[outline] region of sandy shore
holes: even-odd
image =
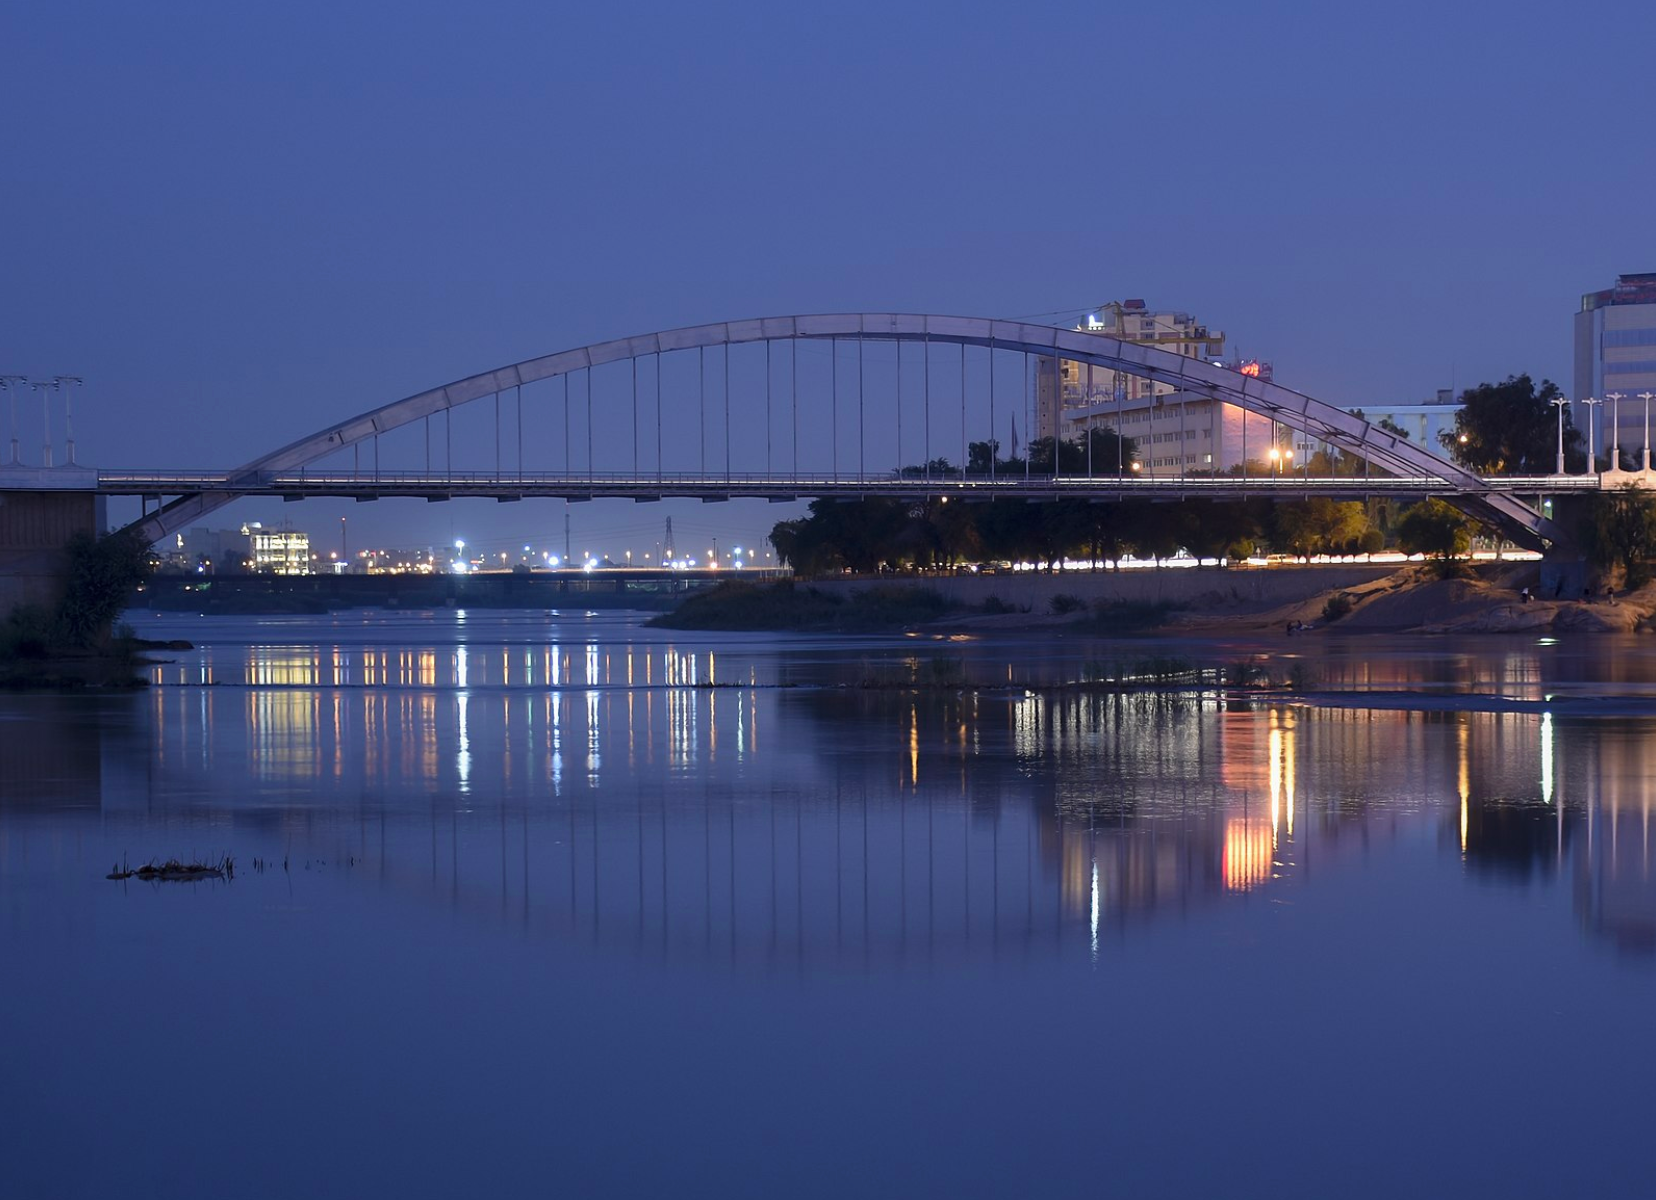
[[[1442,580],[1431,567],[1414,565],[1361,581],[1330,576],[1328,587],[1303,586],[1297,595],[1273,604],[1268,592],[1255,599],[1235,591],[1213,586],[1192,587],[1190,596],[1157,633],[1203,637],[1243,633],[1282,634],[1289,625],[1306,626],[1310,635],[1328,632],[1357,633],[1492,634],[1573,632],[1626,633],[1649,631],[1656,608],[1656,584],[1613,599],[1534,599],[1525,603],[1520,588],[1535,588],[1539,572],[1534,563],[1484,567],[1468,578]],[[1035,611],[986,616],[957,617],[942,623],[951,628],[984,632],[1030,630],[1099,632],[1097,618],[1085,611],[1062,616]],[[1326,606],[1338,596],[1351,606],[1345,615],[1331,622],[1325,615]],[[1194,572],[1184,572],[1186,586],[1208,583]],[[1301,581],[1315,575],[1313,571],[1299,571]]]

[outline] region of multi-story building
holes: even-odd
[[[243,571],[249,559],[249,545],[246,530],[212,529],[202,526],[175,535],[169,556],[177,567],[197,574],[231,574]]]
[[[1416,445],[1442,457],[1449,456],[1442,440],[1443,435],[1452,433],[1461,405],[1456,399],[1452,389],[1439,389],[1434,398],[1415,402],[1404,402],[1390,405],[1357,407],[1347,406],[1347,411],[1362,417],[1372,424],[1388,427],[1395,432],[1400,432]]]
[[[256,522],[242,526],[242,531],[251,541],[250,559],[253,571],[283,575],[312,574],[312,563],[308,533],[287,528],[266,529]]]
[[[1286,429],[1241,408],[1134,375],[1067,360],[1042,359],[1037,366],[1035,437],[1080,438],[1091,428],[1110,428],[1135,441],[1140,469],[1183,474],[1226,472],[1246,461],[1266,465],[1289,462],[1293,444]],[[1077,329],[1213,362],[1224,359],[1225,333],[1203,326],[1189,312],[1150,312],[1142,299],[1108,303],[1087,315]],[[1237,370],[1270,378],[1271,364],[1253,361],[1230,364]],[[1100,466],[1101,473],[1115,470],[1114,463]]]
[[[1133,375],[1065,360],[1042,359],[1037,373],[1035,438],[1074,436],[1075,410],[1100,408],[1108,404],[1140,402],[1171,394],[1175,388]],[[1203,327],[1188,312],[1150,312],[1141,298],[1108,303],[1087,314],[1077,329],[1128,342],[1150,345],[1189,357],[1217,361],[1223,357],[1225,334]]]
[[[1639,394],[1656,392],[1656,272],[1620,275],[1614,287],[1583,295],[1581,308],[1574,318],[1574,402],[1592,397],[1603,401],[1614,392],[1626,398],[1622,404],[1602,404],[1594,423],[1597,453],[1603,453],[1612,445],[1620,445],[1625,455],[1633,455],[1643,444],[1643,409]],[[1575,412],[1576,426],[1585,428],[1585,413]],[[1609,428],[1619,407],[1620,431]]]

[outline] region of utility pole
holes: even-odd
[[[674,542],[672,519],[669,515],[666,519],[662,556],[665,563],[675,561],[677,557]]]

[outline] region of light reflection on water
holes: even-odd
[[[180,1156],[230,1168],[133,1098],[96,1086],[109,1061],[156,1071],[180,1050],[176,1013],[262,1060],[350,1060],[353,1078],[402,1080],[362,1095],[267,1081],[288,1108],[350,1123],[379,1112],[400,1130],[442,1113],[441,1137],[477,1140],[534,1117],[469,1175],[400,1150],[342,1147],[332,1169],[367,1156],[380,1186],[549,1185],[603,1192],[626,1155],[604,1140],[648,1124],[657,1149],[640,1188],[682,1192],[687,1172],[720,1194],[858,1191],[856,1166],[895,1129],[925,1184],[960,1194],[1014,1194],[1095,1177],[1098,1128],[1137,1129],[1110,1162],[1134,1195],[1216,1186],[1240,1168],[1269,1172],[1261,1126],[1226,1097],[1275,1095],[1269,1123],[1290,1117],[1332,1156],[1352,1126],[1389,1121],[1388,1072],[1422,1122],[1592,1085],[1635,1112],[1656,929],[1647,755],[1656,719],[1585,720],[1540,713],[1326,709],[1234,700],[1219,691],[1118,695],[1058,687],[1104,656],[1148,653],[1142,646],[977,643],[918,653],[911,642],[671,636],[604,619],[366,615],[303,623],[203,622],[202,648],[156,668],[156,686],[130,695],[0,697],[0,954],[42,987],[5,994],[6,1019],[53,1033],[10,1065],[80,1103],[140,1169]],[[1542,693],[1585,687],[1599,651],[1566,646],[1457,648],[1458,682],[1420,645],[1361,665],[1357,648],[1296,645],[1324,683]],[[1564,1052],[1530,1083],[1502,1074],[1513,1050],[1500,1028],[1551,1012],[1602,1027],[1614,1056]],[[242,867],[230,885],[164,891],[102,880],[113,860],[231,851]],[[187,989],[121,991],[119,1014],[64,1027],[58,1013],[159,962],[211,964]],[[219,1145],[237,1145],[260,1106],[238,1094],[190,1112]],[[48,1146],[60,1128],[0,1082],[0,1119]],[[1214,1143],[1135,1124],[1172,1080],[1180,1101],[1166,1128],[1235,1131]],[[994,1114],[999,1135],[960,1145],[960,1097]],[[1240,643],[1175,648],[1225,661],[1281,648]],[[39,1192],[63,1164],[43,1151],[20,1169]],[[1238,1045],[1305,1046],[1270,1070]],[[1368,1194],[1399,1194],[1408,1177],[1380,1164]],[[578,1130],[543,1159],[541,1128]],[[1582,1175],[1509,1173],[1507,1187]],[[781,1105],[795,1123],[754,1140]],[[1010,1132],[1024,1108],[1041,1114],[1026,1136]],[[303,1182],[274,1166],[270,1194]],[[1442,1040],[1445,1011],[1461,1022],[1452,1046]],[[613,1077],[652,1082],[610,1092]],[[1445,1140],[1442,1170],[1463,1152]]]
[[[1235,702],[1216,692],[1172,694],[885,687],[891,662],[924,680],[907,647],[885,662],[869,647],[837,673],[811,665],[812,687],[727,686],[715,664],[730,659],[747,684],[789,671],[771,646],[619,642],[578,622],[573,637],[540,647],[492,641],[476,614],[453,645],[392,647],[213,644],[155,669],[156,686],[131,697],[59,700],[61,717],[6,723],[15,736],[88,739],[92,746],[43,759],[8,749],[9,838],[65,819],[27,797],[63,787],[59,765],[31,782],[27,764],[54,761],[91,773],[75,787],[75,811],[99,814],[103,858],[177,852],[154,832],[205,824],[217,844],[246,858],[353,860],[354,877],[420,892],[409,864],[427,862],[426,895],[508,911],[547,933],[602,944],[624,928],[635,942],[808,958],[857,951],[890,959],[1007,945],[1061,950],[1078,933],[1095,954],[1100,933],[1237,894],[1294,890],[1312,860],[1327,871],[1355,842],[1430,837],[1473,866],[1505,864],[1545,874],[1574,863],[1578,899],[1628,894],[1595,885],[1598,873],[1649,875],[1647,846],[1619,836],[1631,813],[1646,824],[1654,786],[1639,764],[1651,722],[1558,722],[1549,714],[1368,711]],[[1499,653],[1475,679],[1537,685],[1543,672],[1523,654]],[[1399,672],[1364,668],[1363,678],[1393,684]],[[122,712],[117,748],[102,713]],[[201,676],[246,682],[191,685]]]

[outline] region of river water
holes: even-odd
[[[7,1195],[84,1196],[179,1185],[236,1195],[1032,1196],[1066,1190],[1133,1196],[1644,1195],[1656,1036],[1656,893],[1650,823],[1656,718],[1549,711],[1555,699],[1656,696],[1651,639],[1148,641],[804,637],[666,633],[619,613],[363,611],[303,619],[132,615],[143,636],[192,639],[132,695],[0,695],[0,1159]],[[1118,696],[1060,685],[1180,659],[1225,670],[1238,662],[1326,690],[1424,691],[1439,703],[1427,713],[1238,700],[1219,689]],[[115,863],[225,854],[236,860],[229,882],[146,884],[105,880]],[[1457,692],[1541,702],[1523,712],[1457,712]]]

